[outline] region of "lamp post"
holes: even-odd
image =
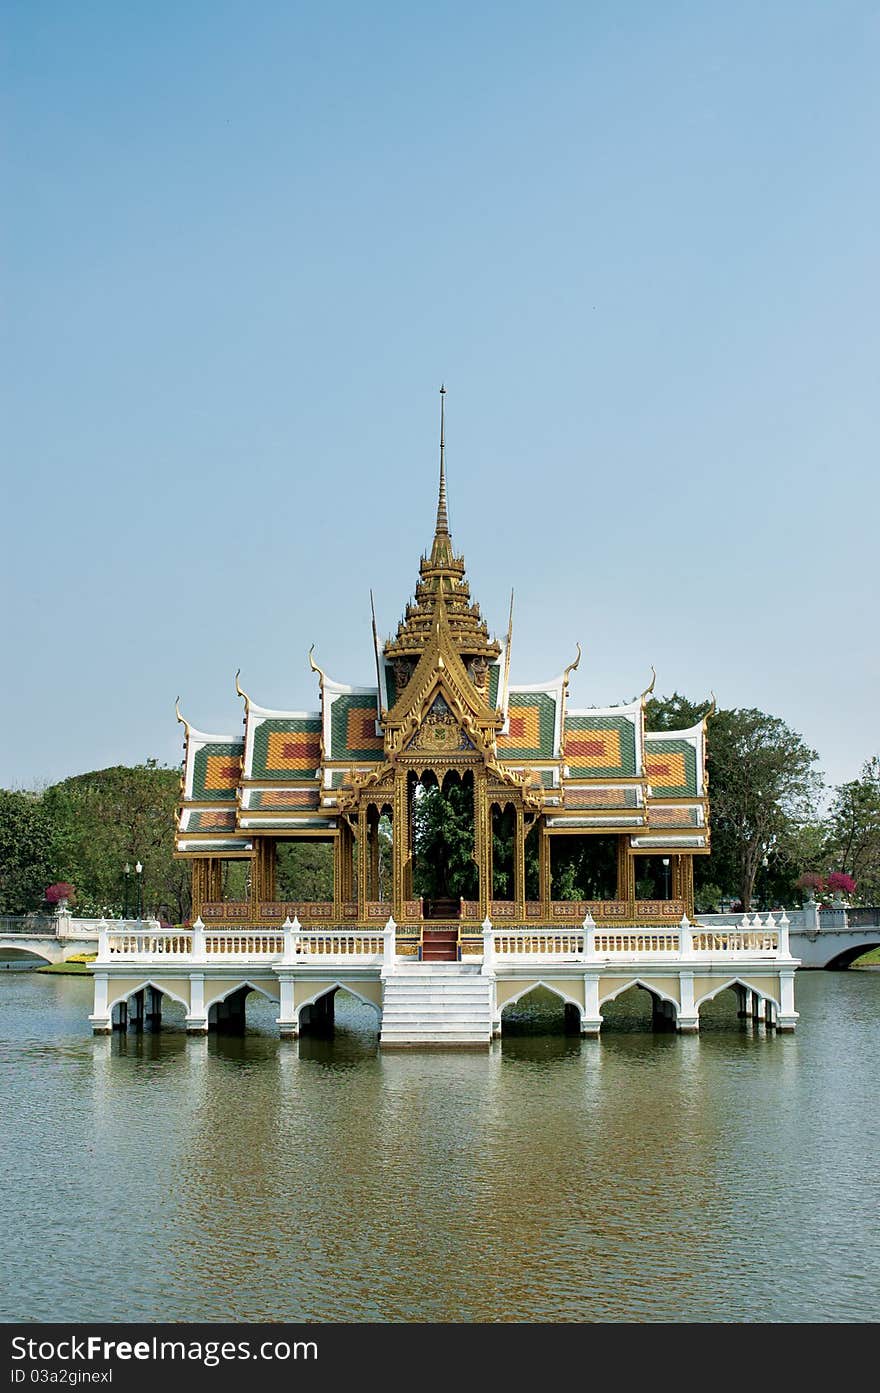
[[[769,864],[768,854],[764,853],[762,860],[762,866],[763,874],[762,878],[763,884],[763,909],[766,914],[769,908],[768,868]]]
[[[142,877],[143,867],[139,860],[135,866],[137,890],[137,918],[139,922],[142,917],[142,908],[143,904],[142,889]]]
[[[670,889],[670,858],[665,856],[662,860],[664,875],[664,896],[667,901],[671,898]]]
[[[123,868],[124,884],[123,894],[122,917],[124,920],[128,918],[129,900],[129,879],[131,871],[130,863],[126,861]]]

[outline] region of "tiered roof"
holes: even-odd
[[[568,680],[580,657],[551,681],[523,686],[508,686],[512,616],[504,644],[491,635],[468,588],[464,559],[455,553],[449,528],[446,488],[444,415],[441,395],[440,484],[434,537],[430,552],[422,556],[414,600],[408,604],[395,633],[381,649],[374,629],[377,686],[351,686],[332,680],[312,661],[320,680],[320,709],[313,712],[272,710],[256,704],[235,684],[245,704],[243,738],[208,735],[188,725],[176,848],[181,855],[250,855],[254,835],[317,836],[332,834],[349,792],[369,773],[394,761],[414,739],[414,726],[436,712],[445,692],[465,723],[469,747],[483,751],[498,776],[526,784],[533,807],[542,809],[552,831],[630,832],[632,849],[708,850],[704,719],[685,731],[645,732],[645,693],[627,705],[567,709]]]

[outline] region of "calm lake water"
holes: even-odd
[[[0,1145],[4,1178],[0,1319],[30,1321],[268,1320],[441,1321],[869,1321],[880,1310],[880,1212],[877,1195],[880,1142],[880,971],[798,974],[796,998],[802,1021],[794,1037],[774,1037],[719,1011],[697,1038],[648,1033],[645,1017],[619,1011],[600,1041],[535,1033],[510,1036],[487,1053],[378,1053],[373,1013],[340,1000],[334,1038],[278,1042],[270,1003],[251,1008],[245,1037],[186,1038],[179,1015],[161,1033],[95,1038],[90,1035],[91,979],[0,972]]]

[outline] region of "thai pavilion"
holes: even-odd
[[[466,580],[464,558],[456,554],[448,527],[442,411],[440,481],[433,542],[421,560],[416,591],[393,635],[380,646],[373,623],[376,685],[362,688],[333,680],[311,661],[319,680],[319,708],[309,712],[266,709],[237,687],[245,705],[242,734],[206,734],[188,724],[176,850],[192,864],[193,915],[206,922],[277,926],[294,913],[302,924],[382,924],[392,913],[404,947],[411,945],[478,939],[484,918],[512,925],[581,921],[588,909],[598,923],[670,923],[693,913],[693,856],[709,853],[705,763],[706,721],[682,731],[645,732],[645,693],[626,705],[576,710],[568,702],[569,678],[581,655],[555,678],[523,686],[510,683],[511,629],[502,642],[491,636]],[[417,896],[414,804],[422,786],[447,786],[452,778],[473,791],[474,898],[425,902]],[[333,901],[317,903],[277,898],[276,855],[279,844],[293,840],[329,842],[333,848]],[[553,893],[560,848],[572,838],[591,838],[585,865],[595,867],[596,897],[576,902]],[[493,893],[493,831],[505,815],[512,834],[512,870],[503,899]],[[249,901],[221,902],[222,864],[229,859],[248,861]],[[380,843],[390,837],[391,886],[379,883]],[[527,850],[538,874],[527,884]],[[645,881],[652,881],[656,893],[639,899]]]
[[[245,998],[254,991],[277,1003],[280,1035],[292,1037],[332,1016],[335,993],[347,990],[378,1012],[381,1046],[487,1045],[502,1032],[504,1010],[540,986],[555,994],[583,1035],[600,1033],[603,1005],[636,985],[650,993],[655,1024],[693,1033],[703,1004],[729,988],[738,996],[739,1013],[786,1032],[795,1028],[794,973],[786,918],[719,929],[693,922],[693,857],[709,854],[705,717],[690,729],[646,732],[646,692],[622,706],[576,708],[568,704],[569,681],[581,655],[550,680],[523,685],[510,683],[513,606],[503,642],[490,635],[451,540],[447,508],[442,394],[439,493],[433,539],[396,632],[380,644],[373,617],[375,686],[352,686],[333,680],[309,657],[320,688],[316,711],[281,711],[260,706],[235,683],[244,705],[242,734],[206,734],[185,721],[185,751],[175,853],[192,864],[193,924],[180,929],[125,925],[101,928],[92,1027],[100,1034],[130,1019],[159,1021],[164,996],[184,1005],[187,1031],[197,1035],[230,1020],[243,1023]],[[280,873],[291,845],[299,857],[318,843],[332,859],[332,898],[299,897]],[[456,812],[460,855],[455,879],[443,863],[448,833],[432,845],[424,838],[424,813],[432,801]]]

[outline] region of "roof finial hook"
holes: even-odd
[[[440,475],[436,530],[437,535],[449,535],[447,507],[445,469],[445,398],[446,392],[445,385],[441,384],[440,392],[441,400],[440,447]]]
[[[326,675],[322,668],[314,661],[313,656],[315,645],[313,642],[309,650],[308,656],[311,670],[319,674],[321,688],[323,691],[323,686],[326,679]]]
[[[577,654],[574,660],[565,668],[563,676],[563,681],[566,687],[567,687],[571,672],[578,668],[582,655],[582,651],[580,643],[576,641],[577,650]]]

